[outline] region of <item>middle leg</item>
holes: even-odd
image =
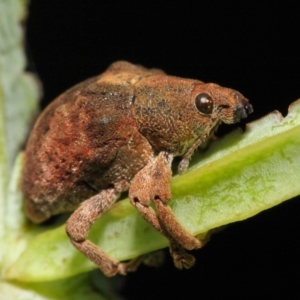
[[[165,152],[160,152],[160,154],[149,163],[140,171],[136,175],[133,180],[129,191],[129,195],[131,202],[138,210],[145,219],[157,230],[170,240],[170,250],[176,266],[180,268],[184,267],[188,268],[195,262],[191,255],[187,254],[184,248],[190,250],[201,247],[202,243],[180,224],[170,208],[167,204],[171,197],[170,184],[172,174],[171,167],[173,156]],[[157,210],[157,214],[155,211],[150,205],[151,201],[153,201]]]

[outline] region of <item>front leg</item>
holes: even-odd
[[[196,238],[179,223],[170,208],[165,204],[171,199],[170,183],[172,174],[171,167],[173,156],[165,152],[160,152],[159,155],[150,162],[140,171],[136,175],[133,180],[129,191],[129,195],[131,202],[139,211],[144,218],[157,230],[169,239],[171,253],[177,267],[181,268],[180,266],[188,268],[194,263],[193,259],[185,252],[183,248],[190,250],[201,247],[202,243]],[[157,214],[150,206],[151,201],[153,201],[157,210]]]

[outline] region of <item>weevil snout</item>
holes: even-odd
[[[234,111],[234,118],[236,121],[237,122],[241,119],[243,119],[247,117],[247,116],[253,112],[253,108],[251,104],[249,103],[248,99],[244,98],[240,100],[239,103],[236,107]]]

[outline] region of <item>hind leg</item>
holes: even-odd
[[[103,190],[98,194],[85,201],[75,210],[66,223],[66,230],[73,245],[100,268],[106,276],[112,276],[118,273],[122,274],[126,274],[126,264],[120,263],[114,260],[106,253],[93,243],[86,238],[92,225],[102,214],[110,208],[113,203],[117,200],[119,193],[112,188],[111,189]]]

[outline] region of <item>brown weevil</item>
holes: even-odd
[[[73,245],[90,259],[109,277],[118,273],[123,274],[130,270],[129,264],[117,262],[93,243],[87,239],[90,227],[118,198],[121,192],[128,191],[131,203],[150,224],[170,240],[170,251],[177,268],[189,268],[194,262],[194,258],[185,251],[202,247],[202,243],[190,233],[178,222],[167,204],[171,197],[170,182],[172,173],[171,166],[174,157],[182,157],[178,172],[183,172],[188,166],[189,160],[196,148],[206,141],[222,122],[229,124],[238,122],[252,112],[252,106],[239,92],[210,83],[170,76],[157,69],[149,69],[126,62],[115,62],[102,74],[78,84],[61,95],[48,106],[39,117],[29,138],[25,153],[25,162],[21,186],[25,196],[25,207],[27,215],[33,222],[40,223],[57,214],[74,211],[66,223],[66,230]],[[149,205],[153,201],[156,211]]]

